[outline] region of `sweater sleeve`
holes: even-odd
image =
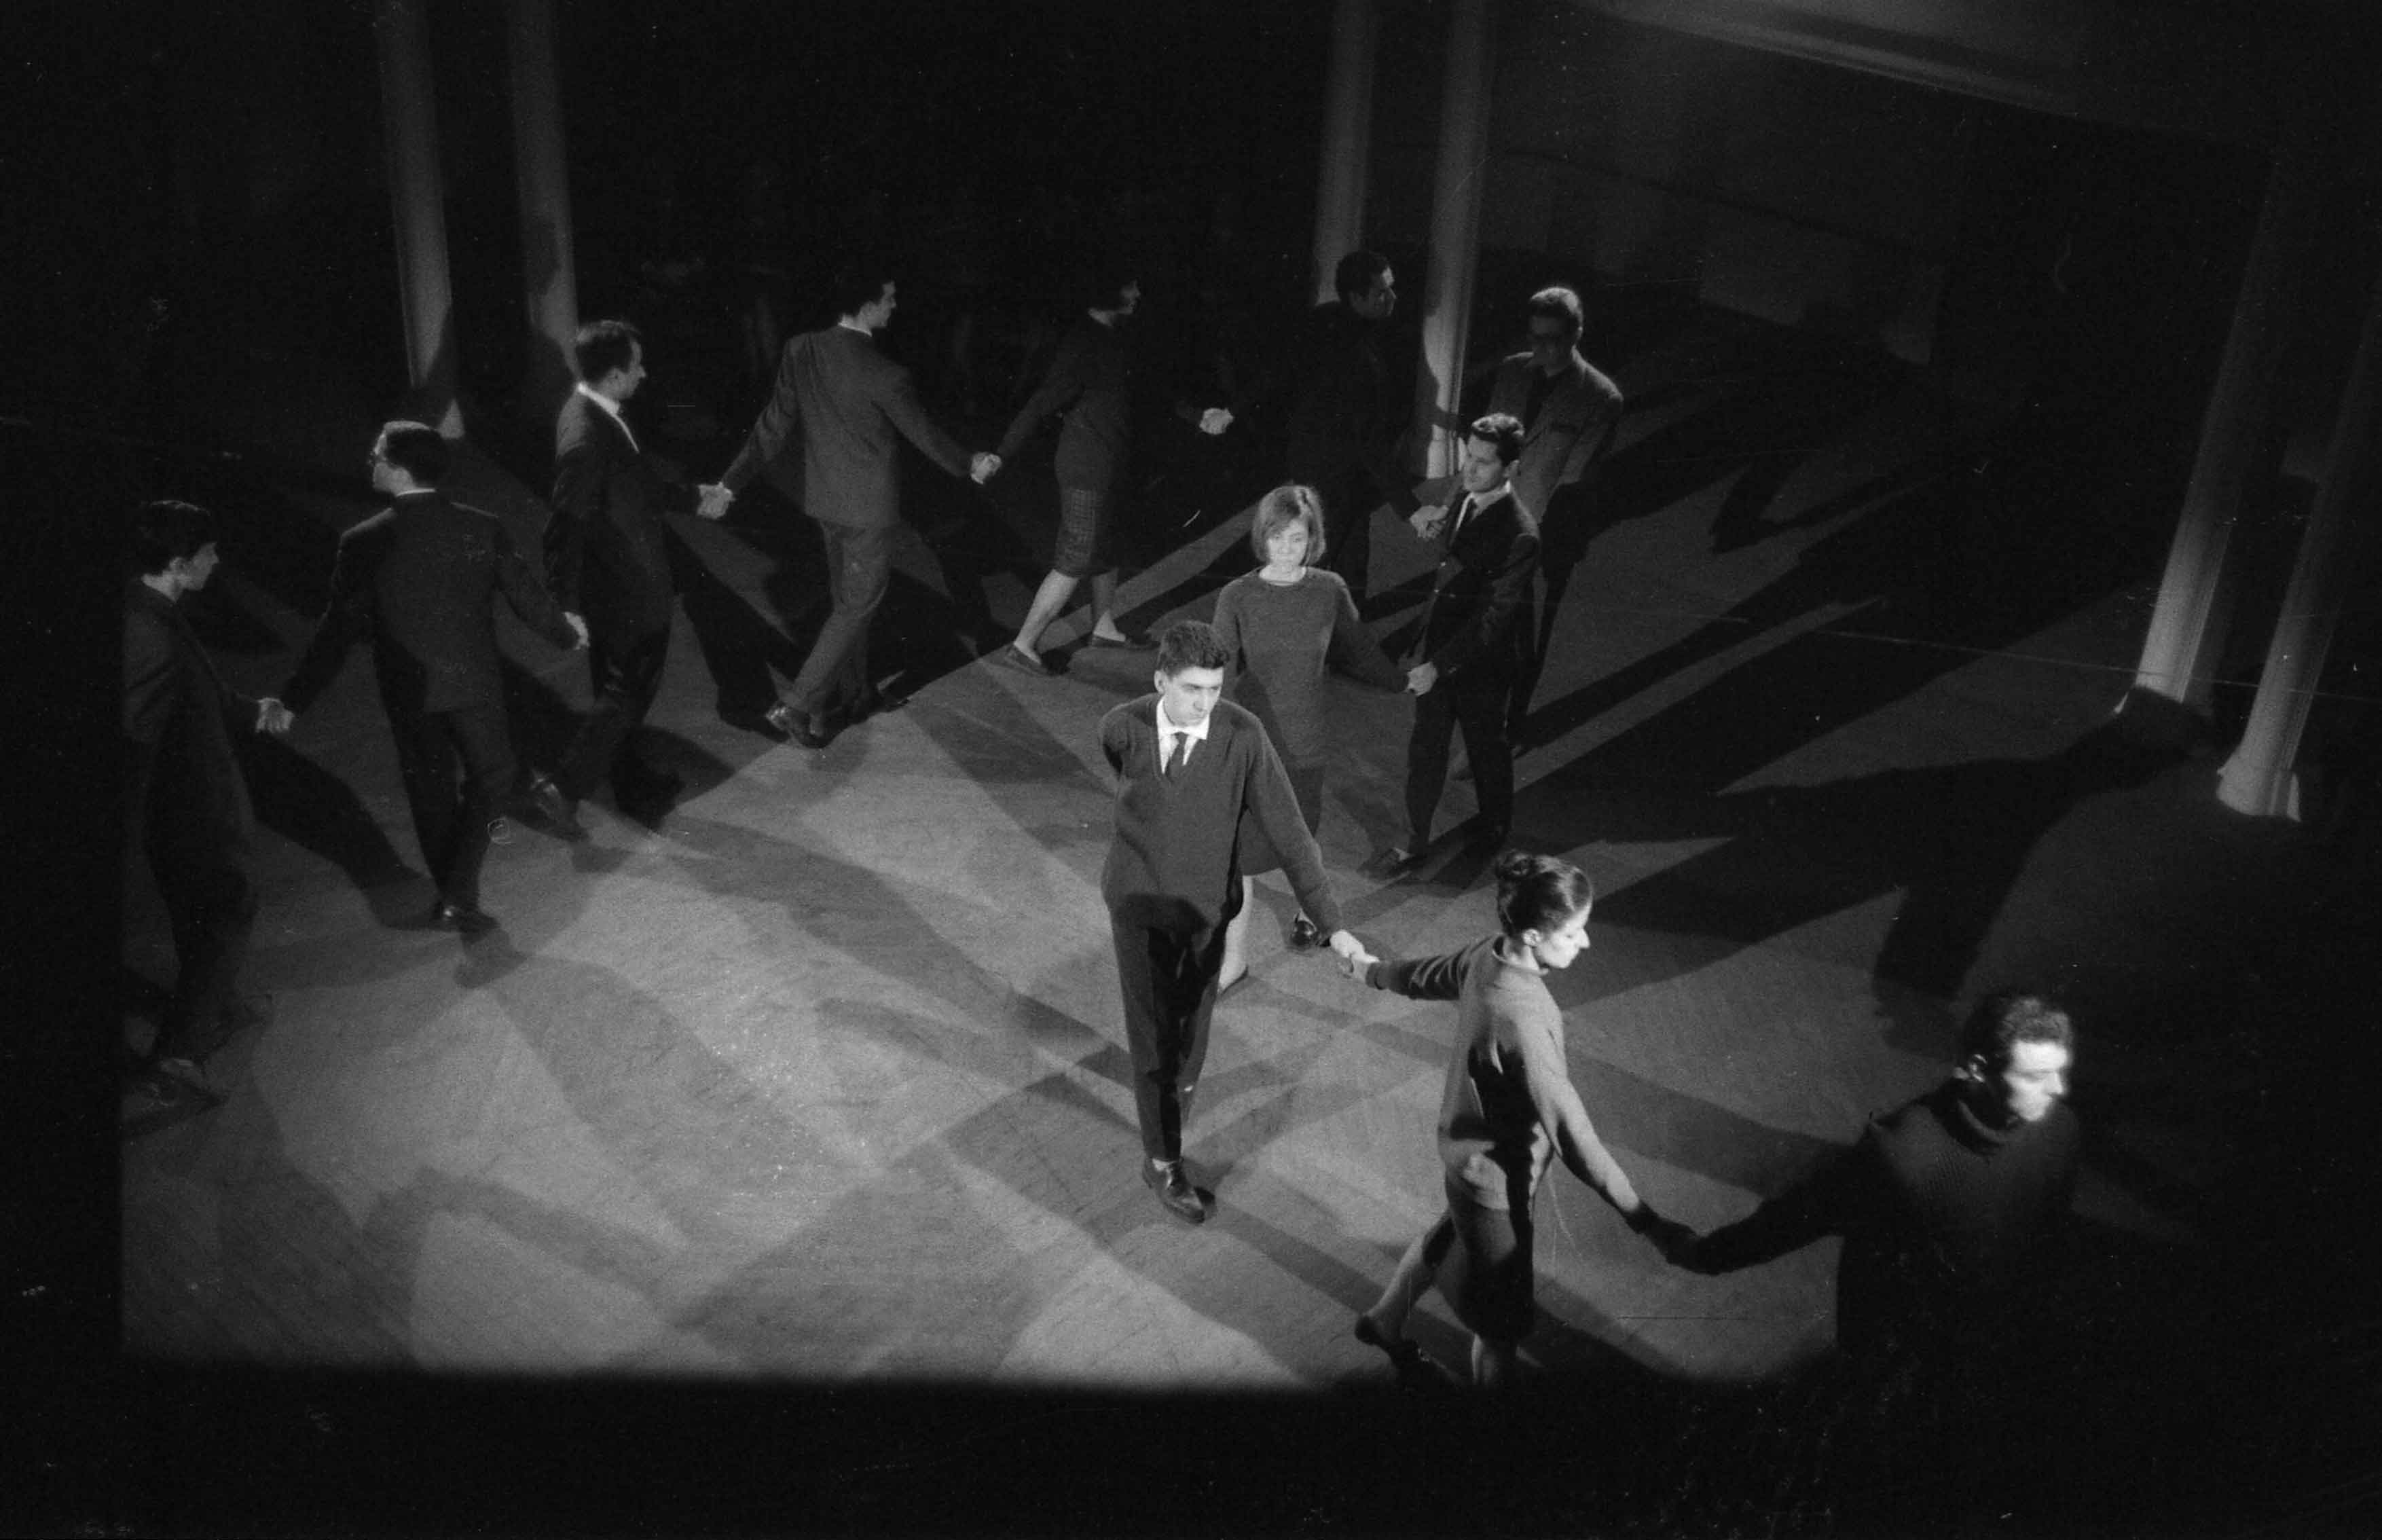
[[[1069,329],[1039,386],[1013,418],[994,452],[1004,461],[1012,457],[1048,417],[1074,401],[1087,384],[1090,352],[1080,328]]]
[[[1256,819],[1279,857],[1302,909],[1327,936],[1344,928],[1322,866],[1320,849],[1306,825],[1292,785],[1268,734],[1251,719],[1247,727],[1255,745],[1244,782],[1243,805]]]
[[[1467,949],[1418,959],[1380,959],[1367,966],[1366,981],[1370,987],[1420,1000],[1455,1000],[1460,996],[1466,971],[1463,964]]]
[[[1245,670],[1242,654],[1242,585],[1236,581],[1226,585],[1218,598],[1211,623],[1227,651],[1226,684],[1228,695]]]
[[[1403,691],[1406,684],[1406,673],[1389,659],[1363,623],[1344,581],[1332,574],[1337,598],[1328,655],[1334,666],[1360,681],[1387,690]]]

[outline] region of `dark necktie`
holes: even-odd
[[[1169,780],[1175,779],[1186,760],[1190,735],[1186,733],[1177,732],[1173,737],[1171,750],[1163,768],[1163,772]]]
[[[1448,544],[1451,548],[1459,536],[1466,521],[1473,510],[1471,498],[1467,494],[1459,503],[1455,513],[1449,525]]]

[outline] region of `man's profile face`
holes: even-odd
[[[1154,676],[1167,720],[1177,727],[1193,728],[1206,721],[1221,696],[1223,684],[1222,669],[1187,666],[1173,675],[1160,671]]]
[[[897,306],[896,284],[890,280],[885,282],[878,299],[864,306],[859,318],[863,325],[872,331],[881,328],[888,325]]]
[[[175,559],[180,568],[186,591],[196,591],[205,587],[219,561],[217,548],[213,542],[208,542],[190,557]]]
[[[1395,302],[1394,276],[1392,270],[1385,267],[1373,280],[1368,290],[1351,301],[1351,310],[1361,318],[1370,321],[1385,320],[1394,313]]]
[[[1468,435],[1464,441],[1458,470],[1460,483],[1467,493],[1478,496],[1492,491],[1504,483],[1507,474],[1506,462],[1502,459],[1495,440]]]
[[[1532,367],[1544,374],[1554,374],[1568,362],[1574,340],[1571,329],[1565,322],[1552,317],[1533,315],[1529,320],[1529,341]]]
[[[1995,1105],[2008,1119],[2029,1124],[2043,1119],[2067,1093],[2067,1078],[2071,1060],[2070,1051],[2056,1042],[2022,1041],[2013,1044],[2009,1062],[1996,1070],[1981,1060],[1971,1060],[1971,1068],[1990,1103]]]
[[[608,372],[597,388],[600,392],[617,402],[626,402],[635,394],[646,376],[641,342],[632,342],[630,359],[626,364]]]

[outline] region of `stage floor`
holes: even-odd
[[[689,790],[656,828],[590,803],[591,842],[572,848],[525,828],[491,855],[484,900],[503,929],[475,943],[411,927],[428,904],[367,664],[358,658],[297,733],[289,783],[344,813],[266,807],[258,867],[265,904],[245,983],[274,997],[275,1017],[217,1057],[221,1109],[131,1129],[122,1147],[123,1346],[135,1361],[778,1382],[1247,1391],[1387,1386],[1389,1370],[1348,1328],[1441,1199],[1431,1130],[1454,1012],[1367,991],[1284,942],[1293,905],[1278,878],[1261,882],[1252,977],[1223,1001],[1187,1152],[1219,1207],[1204,1228],[1172,1223],[1143,1188],[1099,872],[1111,828],[1097,720],[1150,684],[1148,654],[1082,653],[1047,681],[971,663],[920,680],[913,702],[809,754],[720,722],[699,649],[681,619],[654,726]],[[2290,831],[2223,814],[2210,761],[2110,750],[2105,726],[2130,684],[2167,526],[2106,516],[2088,561],[2029,519],[2050,471],[1980,494],[1968,468],[1996,421],[1919,373],[1799,350],[1707,318],[1616,362],[1633,403],[1607,473],[1611,511],[1563,605],[1513,842],[1579,861],[1600,886],[1590,950],[1555,985],[1585,1104],[1643,1193],[1699,1228],[1735,1219],[1946,1071],[1956,1013],[1991,986],[2064,990],[2085,1022],[2075,1095],[2095,1135],[2081,1213],[2144,1275],[2187,1275],[2238,1151],[2240,1103],[2193,1089],[2231,1071],[2272,930],[2253,921],[2307,859]],[[1541,1324],[1524,1355],[1548,1378],[1627,1373],[1729,1386],[1792,1372],[1830,1343],[1834,1243],[1727,1278],[1675,1272],[1561,1171],[1540,1209]],[[1383,955],[1448,950],[1494,928],[1483,863],[1454,855],[1419,881],[1383,886],[1358,869],[1395,837],[1407,701],[1342,684],[1323,849],[1355,930]],[[1209,613],[1216,584],[1243,567],[1246,514],[1212,527],[1127,586],[1139,625]],[[721,527],[687,525],[688,541],[771,624],[805,584]],[[309,619],[238,571],[224,596],[271,636],[224,665],[259,692],[285,671]],[[581,669],[506,623],[506,645],[534,694],[583,705]],[[2104,495],[2138,454],[2153,502],[2178,487],[2172,450],[2093,440]],[[153,896],[134,885],[127,962],[153,979],[170,968]],[[1394,591],[1422,570],[1420,547],[1381,512],[1374,585]],[[1460,1362],[1465,1338],[1435,1298],[1414,1328],[1434,1356]],[[534,534],[534,514],[481,463],[473,492]],[[995,619],[1014,626],[1027,591],[1005,572],[986,587]],[[931,592],[937,563],[914,543],[903,581]],[[314,492],[329,528],[363,509]],[[1455,782],[1442,825],[1471,810]],[[1378,630],[1412,615],[1389,597]]]

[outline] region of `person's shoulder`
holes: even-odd
[[[1154,710],[1158,696],[1153,693],[1121,703],[1108,710],[1101,719],[1100,729],[1104,736],[1112,730],[1123,730],[1137,721],[1154,725]]]
[[[1580,373],[1578,378],[1578,388],[1601,401],[1616,405],[1624,400],[1623,393],[1615,382],[1583,357],[1580,361]]]
[[[138,581],[128,585],[123,598],[128,638],[137,635],[146,641],[171,634],[172,627],[172,602]]]
[[[559,411],[556,425],[557,457],[583,450],[601,441],[596,421],[601,410],[589,398],[574,390]]]
[[[1905,1146],[1918,1140],[1932,1140],[1949,1136],[1954,1104],[1960,1091],[1958,1080],[1946,1079],[1919,1095],[1871,1116],[1866,1130],[1878,1144],[1887,1148]]]
[[[379,509],[346,530],[339,536],[338,543],[342,548],[365,545],[386,537],[396,526],[399,516],[399,506],[393,502]],[[439,506],[443,499],[424,503],[424,509]]]
[[[450,516],[460,517],[476,527],[492,524],[501,528],[501,520],[494,511],[442,495],[440,500]]]
[[[1228,742],[1238,743],[1253,735],[1262,739],[1264,732],[1262,725],[1253,712],[1233,701],[1219,699],[1210,713],[1210,733],[1212,736],[1221,726]]]

